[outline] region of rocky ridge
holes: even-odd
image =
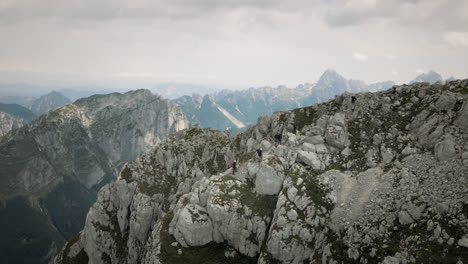
[[[426,83],[396,86],[386,91],[374,93],[343,94],[326,103],[260,117],[257,124],[233,138],[222,132],[195,128],[177,133],[140,158],[125,165],[116,181],[102,188],[95,203],[88,213],[84,229],[70,241],[55,259],[56,263],[383,263],[468,263],[468,79],[430,85]],[[232,159],[239,159],[239,171],[233,176],[227,166]],[[262,162],[256,161],[255,150],[263,147],[264,155]]]

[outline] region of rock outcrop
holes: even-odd
[[[12,215],[38,215],[39,223],[26,225],[24,222],[29,220],[21,218],[17,221],[12,219],[4,226],[0,227],[2,234],[7,229],[15,233],[0,239],[4,247],[0,259],[9,259],[14,263],[25,255],[44,264],[64,241],[83,228],[87,211],[96,199],[97,191],[105,184],[115,179],[119,170],[125,162],[136,159],[139,155],[150,149],[167,136],[188,127],[188,123],[180,108],[169,100],[165,100],[145,90],[139,90],[123,94],[96,95],[52,110],[22,128],[12,131],[0,139],[0,200],[2,205],[0,209],[0,218],[8,218]],[[22,207],[16,208],[14,203],[20,203]]]
[[[279,112],[259,118],[257,125],[233,138],[222,132],[195,128],[175,134],[135,161],[125,164],[117,180],[101,189],[97,201],[89,211],[85,226],[76,239],[69,241],[54,262],[84,261],[88,263],[373,263],[468,263],[467,245],[468,229],[468,134],[467,127],[468,80],[450,81],[444,85],[423,83],[393,87],[389,90],[375,93],[343,94],[328,102],[290,111]],[[238,170],[234,175],[228,165],[232,159],[238,159]],[[264,150],[263,160],[257,160],[255,150],[261,146]]]

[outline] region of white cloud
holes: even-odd
[[[444,37],[444,41],[455,47],[468,47],[468,32],[456,32],[453,31],[445,33]]]
[[[468,11],[468,1],[464,0],[367,0],[338,0],[328,11],[325,17],[327,24],[332,27],[343,27],[365,23],[371,21],[393,21],[401,24],[414,26],[450,29],[457,28],[466,28],[468,21],[466,14]]]
[[[356,52],[353,55],[354,59],[361,62],[364,62],[368,60],[368,56],[364,54]]]
[[[422,74],[426,72],[422,69],[420,68],[416,70],[417,75],[418,74]]]
[[[418,67],[440,69],[444,74],[468,77],[468,67],[460,67],[460,62],[468,60],[468,48],[446,48],[450,45],[466,47],[465,33],[468,22],[467,0],[254,0],[111,0],[0,0],[0,37],[4,41],[0,41],[0,71],[25,71],[79,76],[72,81],[103,76],[160,81],[182,80],[187,83],[213,83],[255,86],[286,84],[292,86],[302,82],[315,82],[325,68],[331,67],[349,78],[358,78],[371,82],[385,80],[390,77],[397,82],[413,78]],[[16,78],[20,81],[28,82],[28,78]],[[398,76],[392,75],[392,71],[399,71]],[[0,83],[7,79],[0,75]],[[290,65],[287,71],[284,65]]]

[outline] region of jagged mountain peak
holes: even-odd
[[[414,83],[423,82],[427,82],[431,84],[438,82],[438,81],[443,82],[443,77],[438,73],[434,71],[431,70],[425,73],[422,73],[415,78],[415,79],[410,82],[410,84]]]
[[[66,97],[60,93],[56,91],[53,91],[49,93],[42,96],[33,102],[30,108],[36,115],[41,115],[49,111],[50,110],[63,105],[71,103],[71,101]]]
[[[86,98],[82,98],[76,101],[75,104],[86,109],[89,113],[93,115],[105,109],[112,108],[120,109],[122,110],[127,109],[131,109],[144,106],[145,104],[156,105],[160,104],[164,104],[170,107],[174,107],[175,105],[172,101],[163,98],[157,94],[153,94],[150,90],[144,89],[139,89],[123,93],[114,93],[102,95],[94,95]]]
[[[342,81],[346,79],[335,70],[331,69],[327,69],[321,76],[319,79],[318,84],[328,84],[335,81]]]

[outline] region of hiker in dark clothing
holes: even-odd
[[[357,99],[356,96],[352,96],[351,99],[352,103],[355,103]]]
[[[281,144],[282,136],[281,134],[277,134],[273,137],[275,137],[275,141],[277,145]]]
[[[258,161],[261,162],[262,160],[262,148],[260,148],[256,150],[258,157]]]
[[[234,175],[237,170],[237,160],[235,160],[231,162],[232,174]]]

